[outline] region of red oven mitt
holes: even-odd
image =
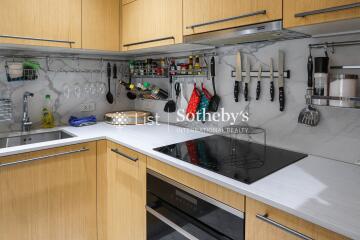
[[[186,111],[186,114],[189,119],[190,119],[194,118],[198,108],[200,101],[200,93],[196,87],[196,84],[194,84],[194,88],[191,95]]]

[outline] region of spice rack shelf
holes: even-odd
[[[169,78],[169,76],[161,75],[131,75],[130,77],[134,79],[138,79],[151,78],[160,78],[158,79],[163,78]]]
[[[360,97],[358,96],[355,97],[356,93],[351,92],[351,94],[343,94],[349,96],[325,96],[313,95],[314,89],[309,89],[305,97],[309,102],[310,100],[311,105],[315,105],[320,107],[325,106],[335,108],[347,108],[360,109]],[[327,42],[312,44],[308,44],[310,55],[312,55],[312,50],[317,49],[321,49],[325,51],[326,58],[328,55],[329,50],[333,54],[335,54],[335,48],[341,47],[358,46],[360,45],[360,40],[353,40],[355,41],[331,42]],[[360,65],[357,63],[354,64],[346,65],[329,66],[329,70],[360,70]],[[348,75],[357,76],[350,79],[358,81],[357,73],[355,74],[342,72],[342,73],[338,75]],[[326,100],[321,102],[325,103],[323,104],[317,103],[311,100]],[[356,90],[356,84],[354,88],[354,86],[349,85],[348,88]],[[332,86],[330,88],[329,93],[334,95],[339,93],[330,93]],[[341,81],[348,80],[346,76],[345,79],[340,79]],[[335,87],[335,90],[337,90],[338,86]],[[337,102],[330,102],[335,101]]]
[[[321,96],[313,95],[309,97],[312,99],[310,100],[327,100],[344,101],[342,102],[350,103],[355,105],[354,107],[344,106],[337,106],[329,105],[329,101],[326,105],[316,104],[312,103],[312,105],[321,106],[325,106],[339,108],[356,108],[356,109],[360,108],[360,97],[346,97],[328,96]]]

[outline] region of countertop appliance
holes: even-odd
[[[293,163],[306,157],[306,154],[299,153],[259,144],[253,142],[236,139],[218,135],[213,135],[207,137],[186,141],[153,149],[170,156],[217,173],[244,183],[250,184]]]
[[[196,240],[243,240],[245,228],[244,213],[183,185],[155,172],[148,170],[147,179],[147,240],[181,240],[185,239]]]

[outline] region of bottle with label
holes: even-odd
[[[50,95],[46,95],[45,98],[44,105],[42,109],[42,128],[51,128],[55,127],[55,123],[53,113],[53,108]]]
[[[193,70],[194,66],[193,61],[193,56],[189,56],[188,69],[188,74],[191,75],[193,74]]]
[[[175,61],[176,60],[171,60],[170,71],[170,75],[176,75],[177,67]]]
[[[201,69],[200,60],[199,56],[197,56],[195,57],[195,61],[194,68],[196,73],[200,75],[201,73]]]

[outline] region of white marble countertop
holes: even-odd
[[[360,166],[313,156],[309,156],[268,176],[249,185],[242,183],[160,153],[153,150],[153,148],[206,136],[204,133],[187,131],[179,127],[164,125],[122,126],[111,126],[102,122],[92,126],[79,128],[69,127],[58,128],[75,135],[73,138],[8,148],[0,150],[0,157],[26,152],[96,140],[107,139],[123,145],[149,156],[226,187],[245,195],[280,209],[333,231],[353,239],[360,239]]]

